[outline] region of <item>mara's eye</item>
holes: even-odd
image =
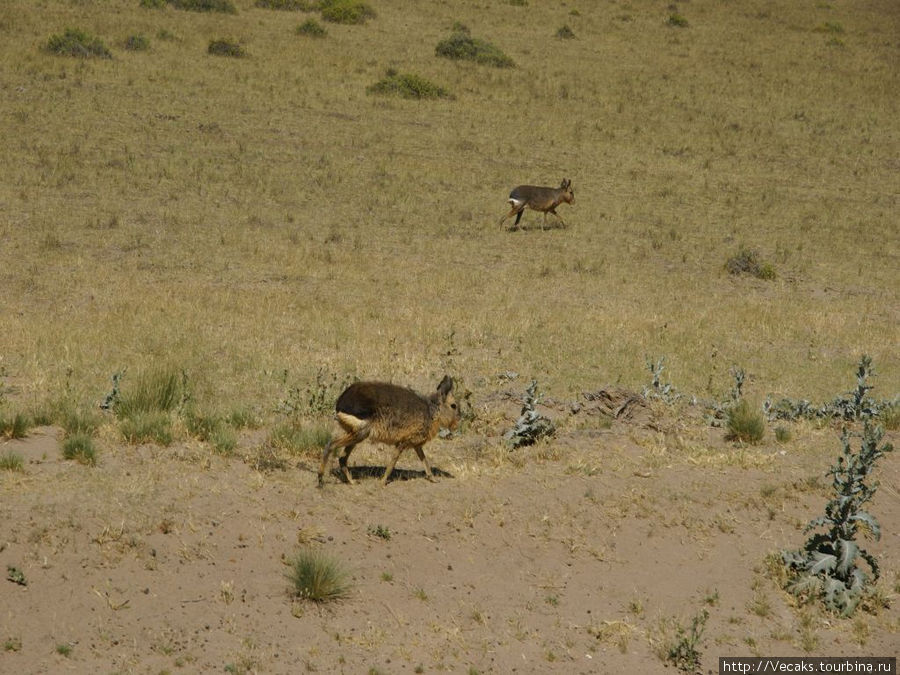
[[[457,404],[456,403],[452,403],[454,404],[451,404],[451,408],[454,410],[458,409],[457,408]]]

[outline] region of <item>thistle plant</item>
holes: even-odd
[[[661,357],[654,363],[651,359],[647,358],[646,362],[652,376],[651,386],[643,388],[643,394],[645,398],[652,399],[658,399],[668,404],[672,404],[681,398],[681,394],[676,393],[674,386],[670,383],[662,384],[662,373],[665,367],[664,365],[665,357]]]
[[[555,434],[555,427],[551,420],[539,414],[535,408],[539,398],[537,394],[537,381],[533,379],[526,391],[525,397],[521,413],[513,428],[506,432],[504,437],[511,445],[513,449],[534,444],[538,439]]]
[[[834,497],[826,504],[824,516],[813,520],[806,526],[805,533],[824,526],[828,531],[813,534],[800,551],[782,551],[782,560],[790,572],[786,589],[805,601],[820,597],[827,608],[844,616],[849,616],[865,596],[870,584],[878,580],[879,570],[875,557],[858,546],[855,540],[861,529],[876,540],[880,539],[881,529],[875,517],[861,507],[873,497],[878,484],[867,484],[866,480],[874,469],[876,460],[894,448],[889,443],[879,446],[884,430],[865,421],[860,451],[854,454],[850,445],[851,433],[845,429],[842,435],[843,450],[837,461],[827,473],[833,477]],[[858,566],[859,561],[864,561],[870,569],[871,576]]]

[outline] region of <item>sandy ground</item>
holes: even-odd
[[[24,472],[0,472],[0,566],[20,569],[28,585],[0,579],[0,671],[7,673],[107,672],[358,673],[448,672],[545,673],[650,673],[663,671],[666,641],[705,609],[710,615],[699,643],[703,672],[716,671],[719,655],[897,655],[897,605],[848,620],[794,607],[766,570],[765,554],[804,543],[803,524],[821,514],[829,493],[825,472],[840,448],[837,429],[798,425],[789,444],[766,443],[753,449],[736,448],[700,421],[646,408],[608,427],[588,404],[574,415],[565,404],[544,408],[561,426],[553,441],[509,453],[499,439],[518,413],[514,397],[494,394],[475,405],[476,418],[457,437],[425,446],[441,478],[429,484],[413,452],[403,456],[394,479],[383,489],[377,477],[387,455],[383,448],[362,445],[353,455],[358,486],[344,485],[333,474],[324,489],[315,489],[315,458],[290,458],[285,468],[258,471],[265,431],[247,432],[235,457],[220,457],[196,442],[134,447],[102,439],[100,461],[92,468],[62,459],[55,427],[34,428],[27,439],[0,442],[0,453],[11,449],[25,456]],[[343,562],[352,577],[348,597],[320,606],[291,598],[285,559],[305,545],[319,548]],[[881,561],[883,593],[892,598],[897,588],[900,517],[897,452],[879,466],[880,489],[872,506],[885,534],[880,541],[864,543]]]

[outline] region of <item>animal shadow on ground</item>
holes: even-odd
[[[567,229],[566,225],[558,221],[547,222],[543,227],[540,222],[530,224],[512,225],[506,229],[507,232],[528,231],[557,230],[562,230]]]
[[[385,466],[365,465],[357,465],[348,467],[354,480],[365,478],[374,478],[381,479],[385,470]],[[388,481],[389,483],[397,480],[404,481],[416,479],[426,479],[426,474],[424,470],[404,469],[395,468]],[[432,471],[435,478],[453,478],[452,474],[433,466]],[[343,477],[340,473],[340,469],[336,467],[329,472],[333,476],[343,483]]]

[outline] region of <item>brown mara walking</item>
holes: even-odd
[[[342,447],[346,449],[339,459],[342,474],[348,483],[354,484],[347,462],[354,447],[367,438],[373,441],[393,445],[395,449],[382,478],[382,484],[386,484],[402,452],[412,447],[424,465],[427,480],[434,481],[430,465],[423,451],[423,445],[436,436],[440,428],[455,429],[460,419],[458,405],[452,393],[453,379],[445,375],[434,393],[426,397],[406,388],[384,382],[358,382],[351,385],[337,398],[335,418],[343,433],[333,437],[324,450],[318,473],[318,486],[322,486],[331,455]]]
[[[500,226],[512,215],[516,214],[515,227],[519,224],[523,212],[526,207],[543,213],[542,229],[545,229],[547,212],[551,213],[565,226],[564,220],[556,213],[556,207],[563,202],[571,204],[574,200],[574,194],[570,179],[563,179],[559,188],[542,187],[527,185],[521,185],[514,188],[509,195],[510,212],[501,219]]]

